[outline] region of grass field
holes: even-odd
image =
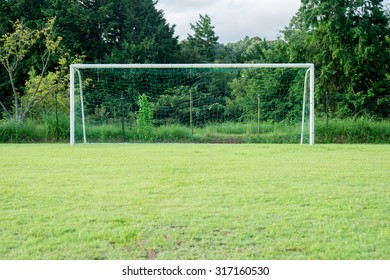
[[[390,145],[324,145],[306,146],[293,145],[163,144],[112,144],[71,146],[64,144],[0,145],[0,259],[279,259],[390,259]]]

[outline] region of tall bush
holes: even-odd
[[[137,104],[138,102],[139,109],[137,113],[137,131],[138,137],[142,139],[143,140],[151,140],[152,136],[153,122],[153,110],[151,105],[146,94],[144,94],[139,96],[138,100]]]

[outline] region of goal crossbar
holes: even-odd
[[[271,63],[267,64],[72,64],[69,68],[88,69],[124,69],[131,68],[158,69],[164,68],[168,69],[177,68],[309,68],[314,67],[314,64],[306,63]]]
[[[78,69],[178,69],[182,68],[191,69],[201,69],[238,68],[298,68],[307,69],[307,73],[309,74],[309,125],[309,144],[312,145],[315,143],[314,120],[315,94],[315,84],[314,64],[310,63],[271,63],[267,64],[74,64],[70,65],[70,146],[75,144],[75,81],[76,77],[74,72]]]

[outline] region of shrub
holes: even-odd
[[[151,140],[152,135],[153,123],[153,111],[150,103],[146,94],[144,94],[139,96],[138,100],[138,104],[139,108],[137,115],[137,133],[140,139],[145,140]]]

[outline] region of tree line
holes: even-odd
[[[300,8],[287,27],[280,32],[278,39],[270,41],[259,37],[246,37],[237,42],[221,44],[208,15],[200,15],[199,20],[191,25],[192,32],[181,42],[175,34],[175,26],[167,23],[162,10],[157,10],[155,0],[5,0],[0,5],[0,61],[3,66],[0,71],[0,96],[1,118],[22,121],[27,117],[45,110],[68,110],[68,64],[76,62],[101,63],[295,63],[310,62],[316,65],[316,93],[317,111],[324,115],[336,117],[374,116],[387,119],[390,115],[390,39],[389,8],[383,6],[383,0],[302,0]]]

